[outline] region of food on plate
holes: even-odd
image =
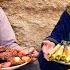
[[[60,44],[58,44],[54,47],[56,48],[54,48],[49,52],[48,56],[50,61],[61,61],[66,63],[70,63],[70,45]]]
[[[55,54],[56,54],[55,60],[56,59],[57,61],[58,59],[59,61],[62,56],[64,48],[64,45],[62,45],[57,51]]]
[[[11,62],[12,66],[15,65],[21,64],[24,63],[21,59],[20,57],[12,57],[7,60],[10,62]]]
[[[62,55],[61,60],[66,62],[66,59],[68,55],[68,49],[69,48],[65,47]]]
[[[0,58],[5,59],[9,59],[7,58],[15,56],[17,55],[13,54],[15,52],[11,53],[13,52],[4,52],[0,53]]]
[[[49,57],[57,51],[61,46],[61,44],[57,44],[56,47],[51,50],[48,54]]]
[[[70,62],[70,56],[67,56],[65,60],[65,62]]]
[[[0,47],[0,53],[5,51],[5,48],[4,47]]]
[[[32,59],[28,56],[23,56],[21,59],[25,62],[30,62],[31,60]]]
[[[65,62],[70,62],[70,47],[67,47],[67,53],[66,51],[67,54],[66,55]]]
[[[70,54],[70,46],[66,47],[68,48],[68,57]]]
[[[0,47],[0,67],[3,68],[10,67],[18,65],[25,63],[28,63],[32,61],[32,59],[35,59],[30,55],[28,54],[29,50],[27,49],[22,50],[24,51],[18,51],[20,50],[13,49],[10,47]],[[31,53],[30,52],[30,54],[31,54]]]
[[[28,51],[26,50],[27,51],[23,51],[25,50],[18,52],[18,56],[20,57],[28,55]]]

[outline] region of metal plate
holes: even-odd
[[[54,60],[55,62],[65,65],[70,65],[70,63],[62,62],[64,61],[58,61]]]
[[[29,62],[25,62],[27,63],[24,63],[20,65],[10,67],[4,68],[1,69],[3,70],[13,70],[18,68],[27,64]]]

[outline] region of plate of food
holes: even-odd
[[[57,44],[48,54],[49,61],[54,61],[58,63],[66,65],[70,65],[70,44]]]
[[[0,68],[3,70],[13,70],[25,65],[30,62],[32,61],[33,57],[30,57],[32,56],[22,54],[22,52],[15,49],[14,49],[7,47],[1,47],[0,50]]]

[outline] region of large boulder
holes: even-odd
[[[63,12],[65,8],[69,2],[69,0],[3,0],[5,1],[1,0],[2,1],[4,2],[0,2],[0,6],[3,8],[6,14],[7,15],[10,22],[16,34],[16,35],[18,42],[19,45],[29,47],[33,46],[34,47],[39,48],[41,43],[46,36],[47,38],[48,34],[49,36],[51,32],[58,21],[62,12]]]

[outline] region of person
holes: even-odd
[[[45,38],[42,44],[42,50],[39,55],[39,58],[38,58],[41,70],[66,70],[70,67],[69,66],[57,63],[58,62],[48,61],[48,55],[47,57],[48,52],[54,48],[56,44],[61,43],[62,40],[69,41],[70,41],[70,16],[68,10],[67,9],[65,10],[64,11],[61,16],[58,22],[53,30],[49,36]]]
[[[0,47],[4,47],[3,46],[7,47],[11,47],[12,49],[16,49],[22,52],[21,54],[26,54],[24,55],[32,53],[31,56],[36,57],[36,56],[38,53],[35,48],[31,47],[32,48],[21,47],[19,46],[16,39],[15,34],[13,30],[7,17],[2,8],[0,6]],[[29,51],[26,51],[27,50]]]

